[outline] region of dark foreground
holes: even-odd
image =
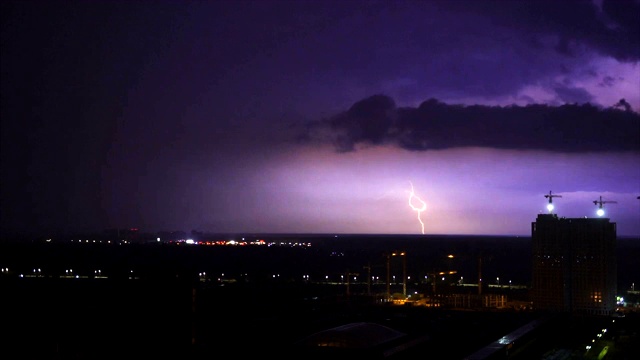
[[[3,247],[0,267],[16,269],[0,275],[3,336],[0,359],[82,359],[145,358],[207,359],[231,355],[239,359],[253,356],[291,358],[381,358],[385,353],[389,358],[469,359],[481,349],[519,328],[548,317],[530,310],[483,308],[452,309],[390,304],[379,301],[386,290],[384,284],[367,285],[355,282],[349,285],[338,281],[308,281],[302,274],[310,274],[311,279],[335,278],[348,273],[364,274],[368,267],[374,275],[384,276],[385,265],[382,254],[393,247],[382,244],[368,251],[352,246],[338,249],[339,257],[327,248],[317,248],[313,251],[294,249],[261,249],[255,252],[244,249],[172,249],[145,246],[116,249],[112,247],[63,247],[55,246]],[[527,336],[520,338],[509,348],[494,353],[492,359],[640,359],[640,321],[636,313],[630,312],[623,318],[587,318],[553,317]],[[489,255],[484,272],[492,275],[513,272],[514,279],[526,282],[527,243],[485,246],[480,243],[455,243],[449,248],[441,244],[426,248],[423,256],[410,257],[409,274],[417,274],[445,264],[434,258],[452,251],[467,257],[459,269],[470,279],[478,266],[472,261],[480,251]],[[382,346],[367,348],[368,337],[350,340],[364,344],[360,349],[330,351],[299,346],[304,340],[321,331],[352,323],[367,323],[381,325],[404,335],[394,342],[394,352]],[[410,281],[410,291],[430,292],[431,284]],[[527,293],[507,291],[506,295],[526,302]],[[438,292],[455,291],[438,282]],[[396,283],[391,291],[402,291],[402,286]],[[73,273],[83,276],[63,276],[73,268]],[[638,274],[630,271],[624,276],[632,278]],[[109,276],[95,276],[96,269]],[[626,255],[638,255],[635,248]],[[418,248],[410,254],[421,254]]]
[[[464,359],[507,334],[545,316],[531,311],[434,309],[418,306],[373,304],[365,297],[346,297],[306,298],[303,293],[310,290],[285,286],[265,288],[232,285],[210,288],[194,288],[178,281],[158,283],[143,280],[127,282],[104,280],[101,284],[96,281],[21,279],[26,281],[3,281],[4,335],[1,358],[6,359],[109,359],[126,357],[153,358],[207,359],[229,354],[242,358],[255,355],[288,358],[311,355],[315,358],[345,358],[355,355],[353,351],[327,353],[297,346],[300,341],[315,333],[342,325],[361,322],[379,324],[407,335],[402,341],[414,344],[388,358],[405,359],[419,357],[435,359]],[[543,359],[543,354],[561,350],[577,358],[594,359],[583,349],[592,338],[598,340],[599,351],[607,344],[611,349],[606,359],[637,359],[640,354],[637,344],[640,320],[635,312],[623,318],[554,318],[530,335],[518,340],[508,357],[506,352],[498,352],[492,359]],[[608,330],[604,338],[595,338],[605,326]],[[369,354],[369,358],[381,358],[381,352]]]

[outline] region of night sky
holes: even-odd
[[[547,213],[545,195],[552,191],[556,214],[566,217],[596,217],[594,200],[617,201],[603,205],[620,236],[640,236],[640,0],[517,1],[1,1],[1,224],[3,236],[18,234],[52,234],[134,227],[146,232],[199,230],[204,232],[418,234],[428,234],[529,235],[538,213]]]

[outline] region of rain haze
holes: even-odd
[[[596,217],[597,201],[602,196],[607,217],[617,224],[617,235],[640,237],[640,222],[640,1],[428,1],[2,1],[1,49],[1,223],[3,235],[65,233],[116,228],[138,228],[145,231],[195,230],[216,233],[488,234],[528,236],[538,213],[547,213],[545,194],[553,193],[554,213],[566,217]]]

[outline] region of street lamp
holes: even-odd
[[[458,272],[454,270],[450,271],[446,271],[436,272],[430,274],[428,274],[433,276],[432,283],[432,289],[434,296],[436,292],[436,288],[437,276],[442,276],[442,278],[443,282],[445,278],[444,275],[450,275],[455,274]]]

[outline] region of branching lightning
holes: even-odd
[[[421,230],[423,235],[424,233],[424,224],[422,220],[421,219],[421,213],[426,210],[426,203],[421,199],[417,196],[415,194],[413,186],[411,182],[410,181],[411,189],[409,197],[409,205],[412,209],[413,210],[417,212],[417,217],[421,225]],[[422,205],[419,207],[414,206],[412,202],[413,198],[414,199]]]

